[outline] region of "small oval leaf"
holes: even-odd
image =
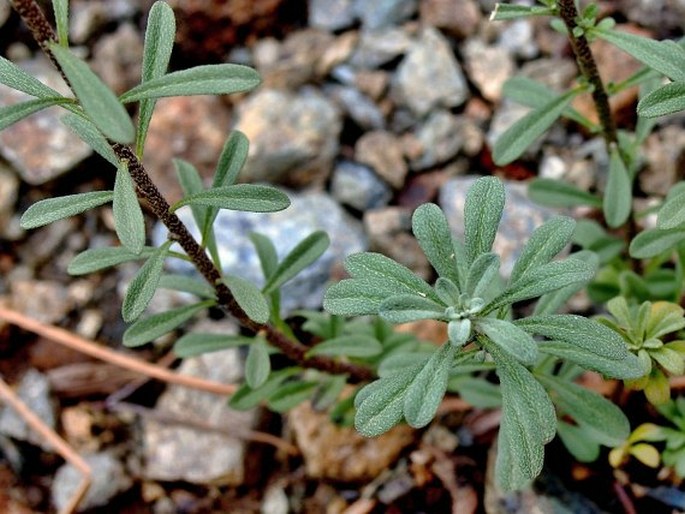
[[[129,323],[135,320],[143,313],[153,296],[157,288],[162,273],[164,262],[171,243],[172,242],[168,241],[152,255],[140,269],[129,285],[126,292],[122,306],[122,316],[124,320]]]
[[[326,232],[320,231],[316,231],[308,236],[295,246],[281,262],[270,276],[263,289],[265,294],[269,294],[294,277],[301,271],[313,263],[323,254],[330,244],[329,238]]]
[[[95,207],[108,203],[113,199],[113,191],[98,191],[96,192],[81,193],[43,200],[32,205],[22,216],[20,222],[21,227],[25,229],[30,229],[40,227],[61,219],[76,215]]]
[[[235,275],[227,274],[222,278],[231,291],[235,298],[238,304],[249,318],[257,323],[263,324],[269,321],[270,311],[268,303],[259,288],[247,280]]]
[[[173,348],[174,353],[179,357],[183,358],[196,356],[212,352],[224,350],[224,349],[250,345],[254,342],[254,338],[245,336],[207,333],[190,333],[184,335],[175,342]]]
[[[529,197],[538,204],[553,207],[570,207],[581,206],[602,207],[602,200],[598,197],[560,180],[541,178],[536,178],[530,182],[528,193]]]
[[[108,247],[87,250],[77,255],[69,264],[67,270],[70,275],[82,275],[108,268],[125,262],[146,259],[152,256],[158,249],[154,247],[145,247],[139,254],[135,254],[125,247]]]
[[[197,193],[187,197],[178,202],[172,207],[172,212],[185,205],[200,205],[225,209],[253,212],[273,212],[283,210],[291,204],[286,194],[273,187],[248,184],[238,184],[230,186],[215,188]]]
[[[44,98],[29,100],[0,108],[0,131],[15,123],[45,108],[62,103],[66,103],[71,100],[61,97],[55,97],[51,98]]]
[[[632,186],[630,176],[617,148],[613,147],[610,153],[610,159],[609,172],[603,203],[603,212],[608,225],[613,228],[615,228],[625,223],[630,214],[632,206]]]
[[[318,344],[311,348],[307,353],[307,357],[316,355],[337,356],[343,356],[359,358],[373,357],[382,353],[383,349],[382,344],[371,336],[361,335],[345,335],[333,338]]]
[[[114,188],[112,210],[114,221],[115,230],[122,244],[135,254],[140,253],[145,244],[145,221],[143,215],[136,193],[134,184],[129,174],[126,163],[122,163],[117,171]]]
[[[248,386],[254,389],[264,384],[268,378],[271,371],[271,365],[268,348],[264,340],[260,338],[256,338],[250,346],[245,364],[245,379]]]
[[[678,112],[685,110],[685,81],[681,82],[673,82],[665,85],[653,91],[641,99],[638,104],[637,111],[640,116],[647,118],[654,118]]]
[[[214,301],[207,300],[203,302],[174,309],[139,320],[129,327],[125,332],[123,336],[123,345],[129,347],[137,347],[152,341],[173,330],[194,316],[198,312],[215,304]]]

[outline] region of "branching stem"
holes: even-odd
[[[229,289],[221,280],[221,273],[207,255],[204,249],[191,234],[187,228],[175,214],[169,212],[170,206],[157,187],[151,180],[142,163],[130,147],[116,143],[110,143],[119,160],[128,161],[128,170],[135,184],[138,196],[146,201],[154,215],[161,220],[168,230],[171,238],[179,243],[196,268],[215,289],[218,303],[242,325],[255,333],[262,331],[268,341],[292,361],[303,367],[316,369],[335,374],[347,374],[350,380],[359,382],[374,379],[374,373],[370,368],[321,356],[305,357],[308,347],[288,337],[271,325],[262,325],[251,320],[237,303]],[[63,71],[49,49],[49,44],[56,41],[55,33],[40,7],[35,0],[10,0],[12,5],[21,17],[37,42],[66,80]]]

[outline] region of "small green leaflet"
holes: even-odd
[[[407,390],[404,399],[404,415],[408,424],[415,428],[421,428],[427,425],[433,418],[444,396],[447,386],[448,378],[456,348],[450,344],[443,344],[430,358],[416,375]]]
[[[573,234],[576,224],[573,219],[565,216],[554,216],[548,220],[534,231],[522,250],[513,268],[510,279],[512,283],[536,268],[549,262],[568,244]]]
[[[140,269],[131,282],[128,287],[122,305],[122,316],[125,322],[129,323],[135,320],[143,313],[153,296],[159,283],[163,268],[164,263],[168,250],[172,243],[171,241],[167,241],[152,255]]]
[[[550,7],[536,6],[529,7],[529,6],[501,3],[497,3],[493,11],[490,16],[490,21],[497,21],[517,19],[525,17],[549,15],[554,14],[554,10]]]
[[[173,159],[173,162],[177,178],[185,197],[188,197],[203,191],[204,187],[199,173],[193,164],[182,159]],[[203,220],[209,207],[195,203],[191,203],[190,206],[196,224],[200,227]]]
[[[133,88],[122,95],[120,99],[124,104],[145,99],[175,96],[208,95],[221,95],[249,91],[258,85],[261,81],[258,73],[253,69],[246,66],[234,64],[216,64],[195,67],[167,74],[147,81]]]
[[[440,277],[449,278],[455,285],[460,286],[460,280],[454,247],[452,234],[445,215],[437,205],[429,203],[420,206],[415,210],[412,219],[412,229],[417,240],[427,258]]]
[[[355,279],[345,279],[329,287],[325,293],[323,305],[324,309],[330,313],[345,316],[353,316],[377,314],[380,306],[385,299],[396,293],[394,288],[381,280]]]
[[[249,347],[248,354],[245,363],[245,379],[248,386],[254,389],[259,387],[265,383],[271,371],[271,364],[268,349],[266,343],[262,338],[259,337],[254,339],[253,343]]]
[[[637,107],[638,115],[647,118],[654,118],[678,112],[685,110],[685,81],[680,81],[667,84],[653,91],[640,100]]]
[[[602,200],[598,197],[560,180],[537,178],[531,181],[528,190],[529,197],[538,204],[554,207],[568,207],[581,206],[602,207]]]
[[[502,182],[494,177],[481,177],[474,182],[467,193],[464,210],[464,240],[469,263],[471,263],[479,256],[490,251],[497,233],[505,202],[505,191]]]
[[[40,227],[61,219],[76,215],[95,207],[111,202],[113,198],[113,191],[98,191],[96,192],[81,193],[43,200],[32,205],[22,216],[20,222],[22,228],[29,229]]]
[[[559,419],[557,429],[557,434],[567,449],[578,461],[587,463],[596,461],[600,454],[600,445],[592,439],[592,435],[578,425],[573,425]]]
[[[251,233],[249,237],[255,247],[265,279],[268,280],[275,272],[278,266],[278,258],[276,250],[273,244],[269,238],[259,233]]]
[[[310,398],[316,392],[317,382],[310,382],[294,381],[279,387],[275,393],[269,396],[267,404],[270,409],[276,412],[282,413],[291,409]]]
[[[622,359],[618,359],[606,357],[599,355],[592,349],[585,347],[578,346],[572,342],[552,340],[540,342],[538,347],[541,352],[557,357],[561,359],[573,362],[586,369],[595,371],[609,378],[628,379],[636,379],[641,377],[645,374],[635,355],[629,353]]]
[[[423,297],[416,295],[394,295],[384,300],[378,308],[379,315],[388,322],[396,324],[425,319],[444,319],[445,306]]]
[[[434,286],[435,291],[441,301],[448,306],[456,305],[459,301],[460,295],[461,294],[459,288],[450,279],[443,277],[438,277]]]
[[[500,261],[499,256],[493,253],[483,253],[474,260],[469,270],[467,278],[465,292],[472,298],[481,297],[485,294],[492,283],[499,275]]]
[[[63,97],[53,97],[51,98],[42,98],[29,100],[0,108],[0,131],[11,125],[41,110],[54,105],[72,101]]]
[[[191,357],[230,348],[249,345],[253,343],[255,339],[251,337],[232,335],[208,333],[190,333],[184,335],[174,343],[173,350],[177,356],[182,358]]]
[[[69,12],[69,0],[52,0],[52,4],[54,13],[57,30],[58,40],[61,46],[68,47]]]
[[[185,205],[193,205],[193,204],[218,208],[251,212],[271,212],[283,210],[291,204],[286,194],[273,187],[248,184],[238,184],[212,189],[194,194],[183,199],[172,206],[171,211],[173,212]]]
[[[579,93],[575,89],[556,98],[533,110],[515,123],[500,136],[493,148],[493,159],[497,165],[502,166],[510,163],[515,160],[558,119],[568,106],[573,98]]]
[[[60,93],[53,89],[45,85],[34,77],[4,57],[0,56],[0,83],[1,83],[11,88],[25,93],[31,96],[43,99],[62,97]]]
[[[485,334],[489,339],[512,357],[522,363],[528,365],[534,364],[537,360],[538,355],[537,344],[531,336],[522,329],[508,321],[494,318],[479,318],[475,321],[479,331]]]
[[[141,252],[145,244],[145,223],[143,215],[136,193],[134,184],[128,172],[128,168],[126,163],[122,162],[117,171],[114,188],[112,209],[115,229],[118,236],[122,244],[132,252],[137,254]]]
[[[631,257],[641,259],[655,257],[667,251],[673,251],[680,242],[685,241],[685,230],[679,227],[665,230],[657,229],[649,229],[641,232],[630,242],[629,251]]]
[[[146,259],[152,256],[158,249],[155,247],[145,247],[138,255],[123,247],[106,247],[87,250],[77,255],[69,264],[67,270],[70,275],[82,275],[108,268],[125,262]]]
[[[632,208],[632,182],[624,163],[617,148],[612,146],[610,156],[609,175],[604,195],[603,208],[604,215],[608,225],[613,228],[615,228],[625,223],[629,216]]]
[[[162,1],[156,1],[150,10],[148,17],[144,46],[141,79],[142,83],[162,76],[166,73],[174,42],[176,29],[174,13],[170,6]],[[140,101],[138,123],[138,129],[136,133],[136,152],[138,156],[142,156],[145,141],[155,104],[155,99],[145,99]]]
[[[657,228],[666,230],[685,225],[685,189],[683,189],[673,195],[669,195],[659,211],[657,223]],[[680,228],[685,229],[685,227]]]
[[[553,314],[562,307],[563,307],[570,298],[584,287],[584,283],[576,283],[564,287],[546,294],[542,295],[536,303],[533,314],[537,315],[548,314]],[[569,258],[579,259],[589,264],[592,268],[595,275],[599,265],[599,259],[597,254],[592,251],[582,251],[569,255]]]
[[[97,153],[117,168],[119,165],[119,160],[107,140],[93,123],[86,118],[72,113],[68,113],[60,119],[69,128],[80,138],[85,142]]]
[[[316,231],[308,236],[295,246],[285,257],[269,277],[263,289],[265,294],[269,294],[276,290],[318,259],[325,251],[328,247],[330,243],[327,233],[323,231]]]
[[[163,274],[160,279],[158,288],[170,289],[178,291],[190,293],[201,298],[215,298],[215,291],[206,281],[197,279],[189,276],[176,274]]]
[[[208,300],[199,303],[178,308],[163,312],[137,321],[127,329],[123,336],[123,344],[128,347],[137,347],[152,341],[173,330],[194,316],[198,312],[215,304],[214,300]]]
[[[231,398],[229,402],[229,406],[237,410],[247,410],[255,407],[261,402],[273,394],[281,388],[284,381],[292,376],[301,372],[301,369],[294,367],[290,367],[272,373],[264,384],[255,389],[250,388],[247,384],[241,386]]]
[[[306,354],[308,358],[315,355],[338,356],[344,356],[358,358],[372,357],[383,352],[383,348],[380,342],[369,336],[360,334],[358,335],[344,335],[327,340],[312,347]]]
[[[608,30],[594,29],[593,32],[603,39],[616,46],[647,66],[663,74],[675,81],[685,82],[685,49],[673,41],[668,40],[662,41],[656,41],[649,38],[615,30]]]
[[[234,296],[238,304],[249,318],[257,323],[263,324],[268,322],[270,315],[270,311],[269,306],[264,296],[257,286],[239,276],[229,274],[225,274],[223,278],[224,281]]]
[[[85,62],[77,57],[68,49],[54,43],[49,46],[51,52],[57,60],[68,79],[85,112],[93,123],[111,140],[124,144],[132,142],[135,137],[135,129],[124,107],[119,101],[114,94],[89,67]]]

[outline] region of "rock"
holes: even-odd
[[[116,495],[129,489],[133,483],[132,479],[128,476],[121,462],[109,452],[101,452],[82,456],[92,470],[90,486],[77,508],[78,513],[92,508],[107,505]],[[81,472],[70,464],[66,463],[58,469],[51,487],[53,502],[58,510],[62,511],[68,504],[80,483],[82,476]]]
[[[217,431],[197,429],[167,421],[163,422],[149,418],[143,419],[143,444],[144,464],[143,475],[147,480],[184,481],[200,484],[240,485],[244,479],[245,440],[233,437],[229,433],[244,433],[252,429],[256,418],[256,411],[235,411],[227,406],[225,398],[214,394],[173,385],[158,399],[155,411],[165,416],[177,418],[181,421],[215,427]],[[179,369],[179,373],[225,383],[235,383],[242,378],[242,369],[239,349],[229,349],[184,360]]]
[[[447,40],[436,29],[428,27],[424,29],[399,66],[396,75],[396,94],[400,103],[407,106],[418,116],[423,116],[436,107],[452,108],[463,104],[468,96],[468,88],[461,69]]]
[[[327,49],[333,44],[334,38],[331,34],[317,29],[306,29],[290,34],[282,44],[271,38],[263,39],[254,47],[254,65],[262,76],[264,87],[270,88],[295,90],[301,85],[318,80],[319,63]]]
[[[80,45],[85,43],[104,28],[109,23],[125,19],[132,19],[140,7],[140,3],[129,0],[75,0],[70,3],[70,25],[69,36],[70,42]]]
[[[29,317],[45,324],[52,324],[63,320],[66,315],[74,306],[73,300],[69,297],[68,290],[60,282],[48,280],[15,280],[10,283],[12,307]]]
[[[409,18],[416,12],[417,6],[417,0],[377,0],[370,2],[367,0],[356,0],[354,6],[356,14],[361,20],[363,28],[373,30],[399,24]]]
[[[0,132],[0,153],[17,171],[24,181],[32,185],[40,185],[65,173],[91,154],[92,150],[65,126],[59,121],[65,112],[61,107],[52,107],[43,110],[12,125]],[[22,69],[48,86],[67,96],[71,95],[59,74],[45,58],[38,58],[34,60],[17,63]],[[6,106],[34,98],[0,84],[0,107]]]
[[[11,10],[9,3],[7,0],[0,0],[0,27],[2,27],[5,23],[9,17]]]
[[[514,56],[523,59],[531,59],[538,55],[539,49],[535,41],[533,25],[530,19],[518,19],[508,23],[499,35],[497,41],[497,46]]]
[[[354,68],[374,70],[390,62],[408,51],[412,45],[412,41],[407,31],[400,28],[386,28],[381,30],[369,31],[362,31],[357,48],[350,59],[350,63]]]
[[[13,215],[19,187],[19,181],[17,177],[10,167],[0,163],[0,237],[3,237],[9,227]]]
[[[220,211],[214,224],[220,256],[225,272],[237,274],[257,284],[263,284],[263,276],[257,255],[248,237],[251,232],[261,233],[272,240],[281,259],[299,242],[316,230],[327,230],[331,240],[331,246],[317,261],[282,287],[282,310],[286,313],[299,308],[319,309],[327,283],[341,268],[341,263],[347,255],[367,249],[367,242],[360,224],[347,215],[334,200],[324,193],[311,192],[303,194],[289,194],[292,203],[288,209],[280,212],[259,214],[225,210]],[[172,271],[183,273],[193,273],[194,267],[175,259],[167,263]],[[157,224],[153,232],[153,240],[157,245],[166,240],[167,232],[161,224]],[[189,210],[182,208],[178,212],[182,220],[197,233]]]
[[[354,81],[354,85],[362,92],[374,100],[379,100],[386,91],[389,83],[389,74],[382,70],[378,70],[374,71],[370,70],[360,70],[355,76]]]
[[[501,135],[511,126],[517,121],[530,112],[530,108],[514,102],[505,98],[497,108],[492,117],[488,131],[486,135],[486,140],[491,149]],[[525,152],[535,152],[539,147],[539,141],[529,147]]]
[[[157,102],[154,115],[151,121],[145,147],[144,158],[145,166],[153,181],[168,201],[175,202],[181,198],[182,192],[176,178],[171,162],[173,158],[182,158],[192,163],[209,184],[218,159],[229,132],[230,117],[228,109],[222,104],[219,98],[211,96],[182,97],[162,98]]]
[[[335,31],[349,27],[355,22],[355,0],[308,0],[309,26],[331,31]]]
[[[539,206],[527,198],[527,184],[518,182],[505,181],[506,203],[499,229],[492,250],[499,255],[501,260],[500,272],[505,278],[510,276],[513,266],[523,247],[530,237],[534,229],[541,225],[545,220],[554,214],[552,210]],[[440,191],[439,204],[444,211],[451,227],[457,237],[463,238],[464,226],[463,209],[467,191],[477,177],[465,176],[452,179],[445,183]]]
[[[365,130],[382,129],[385,124],[384,116],[375,103],[356,88],[345,86],[332,85],[324,89],[326,95],[338,103],[340,109],[344,112],[360,127]]]
[[[386,208],[371,210],[364,213],[364,226],[369,237],[369,250],[384,254],[409,268],[424,279],[430,278],[432,273],[430,265],[415,238],[410,234],[411,228],[411,210],[392,206]]]
[[[239,118],[235,128],[244,132],[250,142],[249,154],[241,175],[241,180],[251,182],[266,181],[272,183],[282,183],[293,186],[323,184],[332,170],[332,163],[338,151],[338,137],[341,130],[340,115],[331,102],[313,90],[304,90],[296,94],[267,89],[262,89],[239,106]]]
[[[325,48],[317,62],[316,71],[318,77],[324,77],[330,73],[335,67],[349,60],[358,43],[359,37],[358,31],[351,30],[340,35],[329,45]]]
[[[681,0],[626,0],[620,4],[620,12],[631,21],[645,27],[653,29],[666,37],[671,30],[679,31],[682,35],[683,25],[683,19],[685,19],[685,1]]]
[[[420,17],[424,25],[433,26],[443,30],[458,38],[465,38],[473,34],[477,29],[483,17],[481,12],[477,4],[474,0],[422,0],[420,3]]]
[[[103,36],[96,44],[93,50],[93,56],[90,61],[92,67],[104,82],[118,94],[122,94],[139,83],[143,52],[143,40],[139,30],[129,22],[120,26],[114,33]]]
[[[320,478],[346,482],[364,481],[368,482],[392,465],[398,457],[400,452],[414,440],[414,431],[406,425],[399,425],[377,438],[366,438],[360,435],[351,427],[340,427],[331,422],[327,413],[318,413],[313,411],[309,403],[303,403],[288,413],[288,426],[293,432],[304,459],[307,474],[312,478]]]
[[[411,169],[416,171],[430,168],[447,161],[456,155],[462,147],[463,142],[460,136],[460,122],[459,118],[444,110],[435,110],[417,131],[416,136],[422,148],[421,154],[410,162]]]
[[[399,194],[397,200],[398,205],[413,211],[420,205],[424,203],[434,201],[440,188],[446,181],[450,179],[450,174],[445,170],[440,170],[436,171],[428,171],[410,176],[404,188]]]
[[[569,87],[577,75],[577,66],[573,60],[552,57],[538,59],[525,63],[521,68],[521,75],[542,83],[546,85],[555,91],[561,93]]]
[[[56,428],[56,405],[51,396],[49,382],[46,376],[36,370],[29,368],[20,380],[16,393],[20,400],[51,429]],[[0,433],[7,436],[36,445],[47,451],[54,452],[55,448],[47,442],[45,438],[31,429],[20,415],[9,406],[4,406],[0,411]]]
[[[368,168],[350,161],[343,161],[336,166],[331,183],[331,193],[335,199],[343,204],[348,205],[362,212],[367,210],[385,206],[390,201],[393,191]]]
[[[261,514],[287,514],[290,512],[288,496],[285,491],[284,485],[276,483],[276,484],[269,486],[264,495],[261,506],[260,511]]]
[[[472,82],[476,84],[483,96],[487,99],[496,102],[500,100],[502,87],[505,81],[513,75],[515,67],[514,61],[509,53],[496,46],[486,46],[480,39],[469,39],[464,48],[465,65],[468,75]]]
[[[402,188],[408,169],[407,165],[404,159],[402,145],[399,139],[391,133],[386,131],[372,131],[364,134],[357,142],[355,146],[355,157],[358,162],[368,165],[382,178],[389,184],[396,189]]]
[[[642,148],[642,153],[646,161],[647,168],[638,174],[641,188],[645,193],[665,196],[678,179],[682,179],[681,171],[685,169],[685,132],[676,125],[667,125],[657,132],[650,134]]]

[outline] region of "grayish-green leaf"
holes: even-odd
[[[327,340],[314,346],[307,352],[307,356],[319,355],[334,356],[343,356],[361,358],[372,357],[383,352],[383,348],[380,342],[369,336],[361,334],[356,334],[352,335],[344,335]]]
[[[268,280],[275,273],[278,266],[278,258],[276,250],[273,244],[269,238],[259,233],[251,233],[249,237],[255,247],[265,279]]]
[[[447,386],[448,377],[456,348],[449,344],[443,344],[429,359],[415,377],[406,392],[404,399],[404,415],[408,424],[415,428],[421,428],[427,425],[433,418],[444,396]]]
[[[29,229],[40,227],[61,219],[76,215],[95,207],[111,202],[113,198],[113,191],[97,191],[95,192],[81,193],[42,200],[29,207],[22,216],[20,222],[22,228]]]
[[[122,316],[125,322],[129,323],[137,319],[145,310],[153,296],[159,283],[161,276],[165,259],[171,242],[167,241],[150,257],[140,269],[131,282],[128,287],[122,305]]]
[[[401,371],[393,375],[382,378],[362,388],[355,399],[357,410],[355,417],[355,429],[366,437],[376,437],[391,429],[402,420],[406,393],[419,370],[416,366]]]
[[[236,182],[238,175],[244,164],[247,158],[249,147],[249,143],[246,137],[242,132],[235,130],[230,135],[225,143],[218,161],[214,175],[212,188],[231,186]],[[210,229],[215,219],[218,212],[216,208],[208,208],[205,217],[199,225],[204,239]]]
[[[486,317],[476,319],[476,325],[477,329],[484,334],[503,350],[522,363],[530,366],[536,362],[538,355],[537,344],[529,334],[509,321]]]
[[[534,310],[534,315],[552,314],[556,313],[559,309],[565,305],[568,300],[585,286],[583,283],[576,283],[564,287],[552,292],[544,294],[536,303]],[[592,266],[595,274],[599,266],[599,259],[596,253],[589,251],[582,251],[569,255],[568,259],[575,258],[582,260]]]
[[[571,415],[577,424],[591,431],[593,439],[607,446],[616,446],[623,443],[628,437],[630,433],[630,426],[628,420],[621,410],[615,404],[596,393],[576,384],[547,375],[540,375],[539,380],[554,392],[552,397],[554,402],[567,414]]]
[[[453,381],[450,381],[450,390],[456,390],[463,400],[477,408],[482,409],[492,409],[501,407],[502,401],[501,389],[499,384],[491,383],[481,378],[465,377],[463,378],[459,377],[458,381],[454,382],[454,386],[451,385]]]
[[[64,73],[69,80],[71,85],[85,112],[93,123],[111,140],[124,144],[132,142],[135,137],[135,129],[124,107],[119,101],[114,94],[90,68],[85,62],[74,55],[69,49],[61,47],[57,44],[50,44],[50,50],[60,65]]]
[[[258,388],[252,389],[246,384],[239,388],[229,401],[229,405],[233,408],[239,410],[247,410],[256,407],[261,401],[265,400],[279,389],[282,385],[284,381],[301,371],[298,367],[290,367],[272,373],[266,382]]]
[[[203,191],[204,187],[199,173],[193,164],[182,159],[173,159],[173,163],[175,168],[177,178],[185,197],[190,197]],[[202,224],[205,218],[208,207],[195,203],[191,203],[190,206],[194,219],[199,228]]]
[[[556,431],[556,417],[553,404],[541,384],[516,360],[493,343],[483,339],[482,344],[495,361],[502,391],[502,415],[498,443],[498,452],[495,468],[495,475],[498,485],[506,490],[520,489],[534,479],[541,471],[544,458],[544,445],[552,439]]]
[[[537,297],[549,292],[557,290],[572,284],[589,282],[594,276],[596,269],[592,264],[578,259],[567,259],[562,261],[553,261],[538,267],[507,287],[505,291],[484,308],[484,312],[490,312],[500,307],[524,300]]]
[[[569,452],[580,462],[593,462],[600,456],[600,445],[592,439],[591,434],[589,434],[581,427],[577,425],[572,425],[559,419],[557,429],[558,435]]]
[[[534,231],[522,250],[514,265],[509,282],[514,283],[529,272],[536,269],[540,266],[546,264],[560,252],[569,242],[573,234],[575,223],[574,219],[564,216],[554,216],[548,220]]]
[[[493,158],[496,164],[503,166],[515,160],[537,139],[553,124],[566,109],[573,98],[577,95],[577,91],[570,91],[558,97],[533,110],[516,122],[499,137],[493,148]]]
[[[323,305],[324,309],[330,313],[345,316],[353,316],[377,314],[381,303],[387,298],[397,293],[395,289],[381,280],[355,279],[345,279],[329,287],[325,293]]]
[[[269,277],[263,289],[264,293],[268,294],[276,290],[299,273],[317,260],[326,250],[330,243],[327,233],[323,231],[316,231],[308,236],[298,244],[288,253]]]
[[[258,73],[250,67],[234,64],[214,64],[195,67],[171,73],[152,79],[137,86],[123,94],[120,98],[122,102],[127,103],[150,98],[157,98],[175,96],[206,95],[222,95],[248,91],[259,85],[261,80]]]
[[[460,291],[457,285],[451,280],[445,277],[438,277],[434,286],[435,292],[443,303],[448,306],[453,306],[458,304],[460,297]]]
[[[250,346],[245,363],[245,380],[249,387],[254,389],[259,387],[265,383],[271,371],[271,365],[268,348],[265,341],[261,338],[256,338]]]
[[[61,97],[53,97],[51,98],[44,98],[34,99],[14,104],[8,106],[0,107],[0,131],[11,125],[35,113],[48,107],[62,103],[68,102],[71,100]]]
[[[528,6],[515,4],[497,3],[490,16],[490,21],[497,21],[517,19],[525,17],[549,15],[554,14],[554,10],[552,8],[541,6]]]
[[[107,140],[94,124],[90,121],[82,116],[71,113],[67,113],[60,120],[68,127],[81,139],[85,142],[97,153],[117,168],[119,165],[119,160]]]
[[[678,112],[685,110],[685,81],[680,81],[667,84],[653,91],[640,100],[638,104],[637,111],[640,116],[647,118],[654,118]]]
[[[451,231],[444,213],[437,205],[430,203],[422,205],[415,210],[412,219],[413,233],[427,258],[440,277],[449,278],[455,285],[460,286],[459,268],[456,263],[456,256]]]
[[[0,56],[0,83],[1,83],[11,88],[25,93],[31,96],[44,99],[59,97],[63,96],[59,92],[47,86],[31,75],[4,57]]]
[[[137,347],[152,341],[173,330],[191,318],[200,311],[214,305],[214,301],[208,300],[200,303],[185,306],[160,313],[137,321],[126,330],[123,336],[123,344],[128,347]]]
[[[162,1],[156,1],[149,12],[145,37],[142,66],[141,81],[143,83],[162,76],[166,73],[172,51],[176,29],[174,13],[170,6]],[[144,144],[155,105],[155,99],[144,99],[140,101],[138,121],[138,129],[136,135],[136,151],[138,155],[142,155]]]
[[[317,386],[317,382],[307,382],[298,381],[288,383],[282,386],[273,394],[268,397],[268,405],[271,410],[281,413],[289,411],[296,406],[312,397],[316,390]]]
[[[622,158],[617,148],[613,147],[610,153],[610,159],[609,172],[603,203],[603,212],[608,225],[614,229],[626,222],[631,211],[632,205],[632,182]]]
[[[163,274],[160,279],[158,288],[170,289],[178,291],[190,293],[202,298],[215,298],[215,291],[206,281],[197,279],[190,276],[175,274]]]
[[[465,319],[451,320],[448,324],[448,337],[450,344],[456,347],[462,347],[468,342],[471,336],[472,324],[470,318],[463,318]]]
[[[493,253],[484,253],[477,257],[470,266],[466,284],[466,293],[472,298],[479,297],[483,297],[493,282],[499,275],[499,271],[500,263],[499,256]]]
[[[529,197],[538,204],[555,207],[568,207],[581,206],[602,207],[602,200],[598,197],[560,180],[541,178],[536,178],[530,182],[528,193]]]
[[[67,270],[70,275],[82,275],[108,268],[125,262],[146,259],[152,256],[158,249],[154,247],[145,247],[138,255],[123,247],[106,247],[87,250],[77,255],[68,265]]]
[[[554,340],[539,342],[538,349],[542,352],[555,356],[561,359],[573,362],[586,369],[595,371],[609,378],[628,379],[636,379],[641,377],[645,374],[636,356],[629,353],[622,359],[615,359],[598,355],[594,349],[585,347],[578,346],[575,342],[559,341]]]
[[[226,273],[223,277],[224,281],[231,291],[239,305],[250,319],[261,324],[268,322],[270,315],[270,311],[268,303],[259,288],[244,278]]]
[[[345,267],[354,279],[363,279],[371,283],[378,284],[384,290],[392,291],[396,294],[417,294],[438,301],[439,299],[431,287],[423,280],[415,275],[410,269],[379,253],[366,252],[350,255],[345,261]]]
[[[473,262],[478,256],[491,250],[501,218],[505,202],[505,191],[502,182],[494,177],[481,177],[475,181],[467,193],[464,210],[464,240],[469,263]]]
[[[659,211],[657,223],[657,228],[665,230],[679,227],[683,230],[685,230],[685,190],[683,190],[678,193],[668,198]]]
[[[650,38],[616,30],[603,30],[597,29],[593,30],[598,36],[628,53],[647,66],[665,75],[675,81],[685,81],[685,50],[674,41],[667,40],[663,41],[657,41]]]
[[[685,240],[685,231],[681,228],[673,228],[668,230],[654,229],[650,229],[642,231],[635,237],[632,240],[629,247],[629,252],[632,258],[643,259],[659,256],[658,255],[667,251],[673,251],[678,244]]]
[[[250,345],[254,342],[254,338],[245,336],[210,333],[189,333],[184,335],[175,342],[173,348],[174,353],[179,357],[183,358],[196,356],[212,352],[224,350],[224,349]]]
[[[312,401],[312,408],[316,411],[325,411],[334,405],[339,399],[347,384],[346,376],[342,375],[334,375],[320,385]]]
[[[69,0],[52,0],[52,4],[55,17],[55,24],[56,24],[58,40],[61,46],[68,47],[69,12]]]
[[[114,188],[112,210],[114,222],[115,230],[122,244],[135,254],[140,253],[145,244],[145,223],[143,215],[136,193],[134,184],[128,172],[127,164],[122,162],[117,171]]]
[[[190,205],[194,204],[225,209],[253,212],[273,212],[283,210],[291,204],[286,194],[273,187],[249,184],[238,184],[230,186],[210,189],[184,198],[172,206],[172,212],[185,205]]]
[[[388,298],[382,302],[378,309],[379,315],[385,320],[391,323],[397,324],[424,319],[443,319],[445,310],[444,306],[435,302],[432,300],[415,295],[396,295]]]

